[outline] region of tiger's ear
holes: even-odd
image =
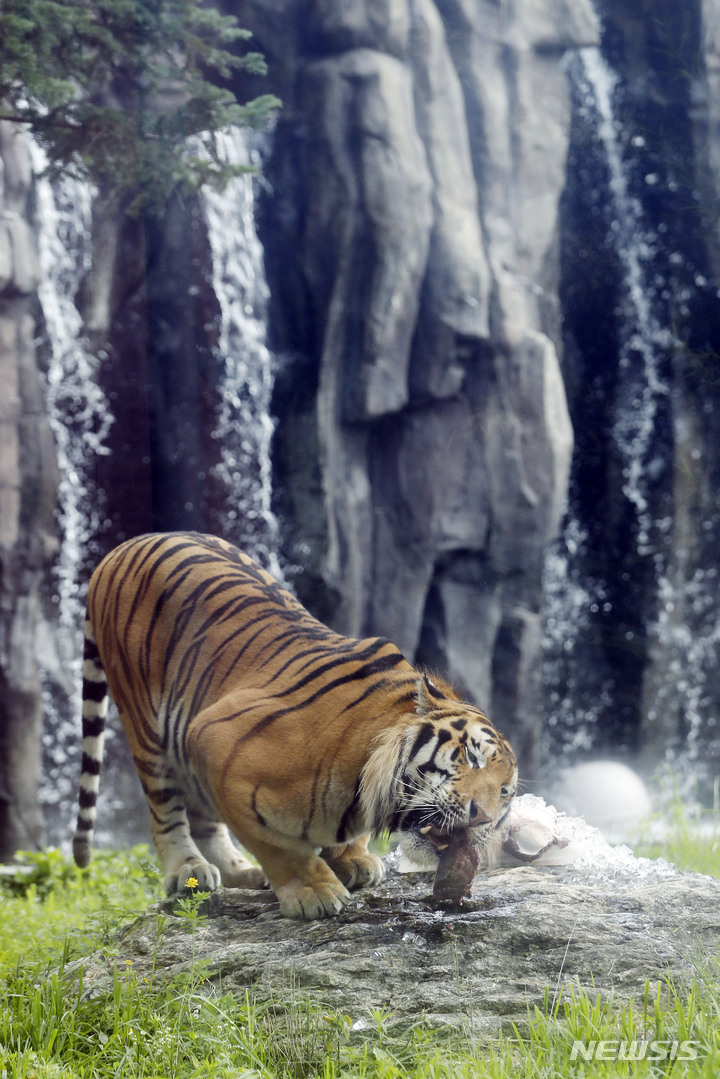
[[[445,699],[445,694],[424,674],[418,678],[416,685],[416,698],[417,702],[416,707],[416,714],[423,716],[434,710],[437,706],[437,703]]]

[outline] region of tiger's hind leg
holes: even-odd
[[[223,886],[242,888],[260,888],[267,887],[267,882],[261,869],[248,861],[235,845],[225,824],[201,814],[189,811],[190,830],[192,838],[207,861],[218,868]]]
[[[380,858],[368,850],[369,834],[365,834],[350,842],[322,849],[321,856],[342,883],[350,890],[380,883],[385,875],[385,868]]]

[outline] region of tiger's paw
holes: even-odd
[[[242,866],[228,870],[222,869],[222,882],[225,887],[256,889],[262,889],[270,887],[262,870],[258,867],[254,866],[248,863]]]
[[[339,914],[350,898],[349,891],[339,882],[318,882],[313,887],[295,879],[276,889],[276,894],[279,901],[282,914],[292,919],[314,920]]]
[[[164,876],[164,889],[167,896],[185,892],[204,891],[213,891],[221,886],[221,878],[219,868],[203,860],[190,858],[176,870],[171,870]]]
[[[331,848],[322,850],[322,857],[340,880],[349,890],[379,884],[385,878],[385,868],[380,858],[366,850],[355,851],[349,846],[345,848]]]

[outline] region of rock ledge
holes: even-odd
[[[516,1022],[523,1027],[534,1004],[541,1006],[548,985],[552,996],[577,984],[591,992],[625,998],[642,996],[646,980],[658,981],[670,974],[676,986],[693,980],[699,959],[715,952],[720,931],[720,880],[679,872],[664,864],[635,860],[637,872],[526,867],[491,871],[477,878],[467,909],[451,912],[432,908],[432,875],[401,876],[393,872],[381,886],[359,894],[339,918],[305,924],[281,918],[273,893],[231,889],[215,892],[203,907],[207,918],[192,936],[184,919],[172,917],[173,900],[158,904],[120,934],[114,959],[97,953],[82,961],[86,992],[100,993],[112,984],[113,968],[132,971],[141,980],[154,967],[154,980],[190,972],[194,964],[203,964],[208,990],[221,984],[223,993],[253,989],[258,999],[311,1000],[348,1015],[354,1024],[381,1008],[401,1027],[422,1018],[432,1025],[450,1025],[488,1036]],[[157,940],[158,913],[166,915],[166,928]]]

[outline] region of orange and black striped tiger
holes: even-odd
[[[414,844],[428,844],[458,828],[470,827],[478,844],[490,846],[516,790],[517,772],[513,751],[480,710],[458,700],[449,688],[422,675],[386,639],[347,639],[325,627],[253,560],[223,540],[197,534],[169,533],[136,537],[111,552],[95,570],[89,586],[83,674],[83,749],[80,806],[73,851],[78,866],[89,864],[109,689],[117,705],[150,808],[152,833],[163,867],[166,894],[183,889],[191,877],[203,888],[271,885],[286,916],[312,919],[338,913],[349,898],[348,889],[381,881],[383,865],[367,848],[369,835],[387,829],[411,836]],[[260,870],[241,855],[231,836],[258,859]]]

